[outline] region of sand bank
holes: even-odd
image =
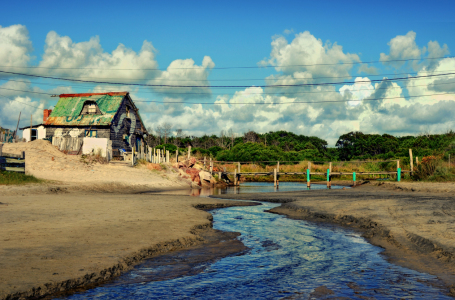
[[[0,196],[0,270],[0,299],[20,299],[45,295],[105,281],[129,269],[146,258],[159,254],[204,243],[211,226],[212,215],[202,209],[238,205],[248,205],[248,203],[237,203],[229,201],[183,196],[81,192],[77,193],[60,190],[29,194],[22,188],[23,195],[13,188],[10,196]],[[212,236],[220,233],[212,232]]]
[[[427,183],[421,184],[392,183],[379,186],[368,184],[352,189],[340,190],[314,190],[299,192],[292,192],[253,194],[227,195],[215,196],[219,198],[225,198],[266,201],[284,203],[279,207],[272,209],[271,212],[286,215],[292,218],[318,222],[325,222],[344,226],[362,231],[364,236],[372,243],[386,249],[383,253],[391,262],[413,269],[435,275],[442,279],[449,288],[450,292],[455,296],[455,194],[451,192],[455,184],[435,184]]]

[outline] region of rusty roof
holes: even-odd
[[[58,102],[54,108],[51,114],[44,124],[45,125],[81,126],[85,126],[98,125],[98,126],[109,125],[117,112],[124,98],[129,96],[129,92],[111,92],[107,93],[92,93],[70,94],[61,94]],[[81,115],[82,109],[86,101],[91,101],[96,102],[102,114],[97,114]]]

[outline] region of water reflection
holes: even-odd
[[[206,197],[211,195],[232,194],[257,193],[277,192],[296,191],[306,191],[307,189],[306,182],[303,183],[299,182],[281,182],[279,187],[274,187],[272,182],[246,182],[241,184],[238,186],[232,186],[221,188],[214,187],[210,188],[192,189],[172,191],[158,192],[158,193],[162,194],[185,195]],[[327,186],[324,184],[313,184],[311,187],[312,190],[327,189]],[[332,189],[338,189],[343,188],[343,186],[332,186]]]

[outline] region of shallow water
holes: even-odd
[[[325,286],[333,292],[325,297],[346,297],[353,299],[454,299],[445,295],[443,290],[437,287],[439,283],[435,277],[390,264],[380,256],[381,249],[368,243],[357,233],[332,226],[322,226],[303,221],[289,219],[283,216],[264,212],[280,204],[264,203],[260,206],[224,208],[212,211],[214,218],[214,228],[225,231],[236,231],[241,233],[240,240],[251,249],[244,255],[227,257],[212,263],[193,266],[196,271],[188,275],[166,280],[152,281],[147,274],[158,272],[164,275],[179,264],[185,264],[186,258],[184,254],[176,257],[172,264],[149,268],[147,263],[139,266],[110,283],[84,292],[67,297],[67,299],[170,299],[212,299],[267,298],[308,299],[316,287]],[[240,186],[240,192],[263,192],[274,188],[262,183],[247,183],[252,187]],[[296,188],[300,184],[291,184],[286,188],[283,182],[279,191]]]

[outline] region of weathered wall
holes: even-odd
[[[131,146],[136,144],[136,140],[137,136],[135,133],[138,131],[143,132],[144,129],[142,125],[139,117],[136,111],[133,110],[133,106],[129,100],[125,98],[122,103],[116,115],[113,120],[111,127],[110,134],[110,138],[112,141],[112,149],[124,149],[127,151],[131,151]],[[127,108],[129,105],[129,119],[127,116]]]
[[[100,138],[110,138],[110,131],[108,127],[104,127],[89,126],[85,127],[47,127],[46,130],[46,138],[52,138],[53,136],[58,137],[60,137],[68,135],[72,137],[76,137],[83,138],[85,133],[85,130],[96,130],[97,132],[97,137]]]

